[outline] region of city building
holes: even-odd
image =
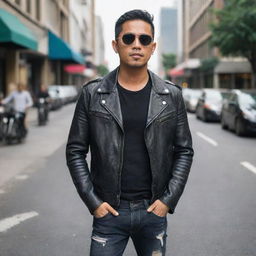
[[[104,64],[105,60],[105,50],[103,34],[103,26],[101,18],[98,16],[96,16],[95,34],[95,49],[94,62],[96,66]]]
[[[35,88],[39,86],[40,79],[44,80],[46,77],[44,66],[45,66],[45,59],[48,53],[47,32],[41,22],[41,1],[3,0],[0,3],[0,87],[1,93],[5,95],[11,91],[18,82],[26,83],[31,91],[35,91]]]
[[[73,74],[66,71],[66,66],[72,64],[84,64],[85,62],[84,58],[81,54],[78,48],[74,48],[71,44],[71,34],[70,21],[72,16],[72,12],[70,9],[70,1],[66,0],[58,1],[46,0],[43,1],[42,16],[42,22],[47,30],[48,40],[48,84],[58,84],[62,85],[74,83],[73,78]]]
[[[211,36],[211,32],[209,26],[212,23],[217,21],[211,9],[222,9],[226,1],[222,0],[182,0],[179,6],[181,10],[179,20],[182,24],[178,27],[182,29],[182,51],[179,64],[169,72],[174,82],[183,83],[191,87],[238,88],[250,88],[250,77],[251,69],[247,60],[243,58],[228,58],[222,56],[217,48],[212,48],[209,43]],[[212,65],[212,68],[204,69],[204,63],[208,63],[208,65]],[[215,62],[217,58],[219,62]]]
[[[84,83],[84,75],[87,80],[91,78],[95,75],[95,71],[94,67],[95,59],[94,57],[95,53],[95,29],[95,13],[94,0],[71,0],[70,3],[70,43],[73,49],[82,54],[85,58],[85,64],[84,68],[79,68],[79,64],[67,66],[67,71],[73,74],[73,83],[78,84]]]
[[[37,94],[42,85],[61,84],[59,85],[72,84],[81,84],[85,82],[88,77],[86,73],[87,65],[93,67],[95,46],[95,27],[94,0],[0,0],[0,94],[7,95],[14,87],[14,85],[20,82],[26,84],[33,96]],[[79,69],[79,72],[73,72]]]

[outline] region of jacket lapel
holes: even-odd
[[[116,84],[117,82],[118,68],[117,68],[106,76],[103,80],[100,87],[100,92],[98,88],[98,90],[101,94],[101,104],[113,117],[117,122],[122,130],[124,132],[122,115],[120,102]]]
[[[149,72],[152,83],[152,89],[151,91],[149,103],[147,120],[146,127],[147,128],[154,120],[168,105],[168,103],[164,100],[161,98],[160,94],[168,94],[170,93],[168,89],[166,88],[165,83],[165,82],[153,73],[150,70]]]

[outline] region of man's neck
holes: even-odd
[[[123,67],[121,64],[120,67],[118,75],[118,81],[120,85],[127,89],[132,91],[136,91],[141,89],[145,86],[148,81],[149,77],[147,69],[147,66],[139,68],[135,68]]]

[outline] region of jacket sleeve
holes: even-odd
[[[3,104],[7,104],[11,101],[13,100],[14,96],[14,92],[11,93],[11,94],[4,99],[2,101]]]
[[[186,184],[190,170],[194,153],[192,146],[192,140],[187,118],[186,110],[185,107],[181,91],[179,90],[177,97],[178,111],[177,124],[173,151],[174,149],[174,160],[172,168],[172,174],[170,179],[166,190],[160,200],[164,203],[170,208],[169,213],[173,214],[176,206],[182,194]]]
[[[88,95],[86,91],[86,87],[84,87],[79,97],[76,107],[70,130],[67,144],[66,149],[66,157],[67,163],[72,179],[81,198],[88,208],[92,215],[94,211],[103,201],[96,195],[91,179],[90,173],[86,159],[87,153],[88,155],[90,137],[89,130],[88,107],[89,99]]]

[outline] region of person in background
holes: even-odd
[[[90,82],[84,86],[77,103],[68,139],[66,150],[67,163],[74,183],[80,196],[93,216],[93,227],[91,239],[90,256],[122,256],[127,244],[130,237],[139,256],[166,255],[167,213],[173,214],[176,206],[183,192],[191,167],[193,155],[192,140],[187,118],[186,111],[180,87],[168,81],[163,80],[148,69],[148,61],[155,50],[153,17],[147,11],[133,10],[122,15],[117,21],[115,27],[115,39],[112,43],[114,51],[119,55],[120,63],[119,67],[104,77]],[[90,147],[91,161],[90,170],[86,159]]]
[[[40,88],[40,90],[37,95],[37,98],[44,98],[49,100],[50,96],[48,92],[47,87],[44,85],[43,84]]]
[[[27,109],[33,106],[33,102],[32,98],[30,94],[26,89],[25,85],[21,83],[18,83],[17,88],[17,89],[10,93],[9,96],[2,100],[1,103],[4,104],[12,103],[13,104],[13,108],[16,112],[20,112],[22,115],[21,122],[22,128],[25,134],[27,133],[26,120]]]
[[[40,90],[37,95],[37,104],[40,98],[43,98],[45,100],[46,114],[46,120],[48,121],[49,112],[50,108],[50,106],[49,106],[51,102],[50,96],[48,92],[47,86],[43,85],[41,85]]]

